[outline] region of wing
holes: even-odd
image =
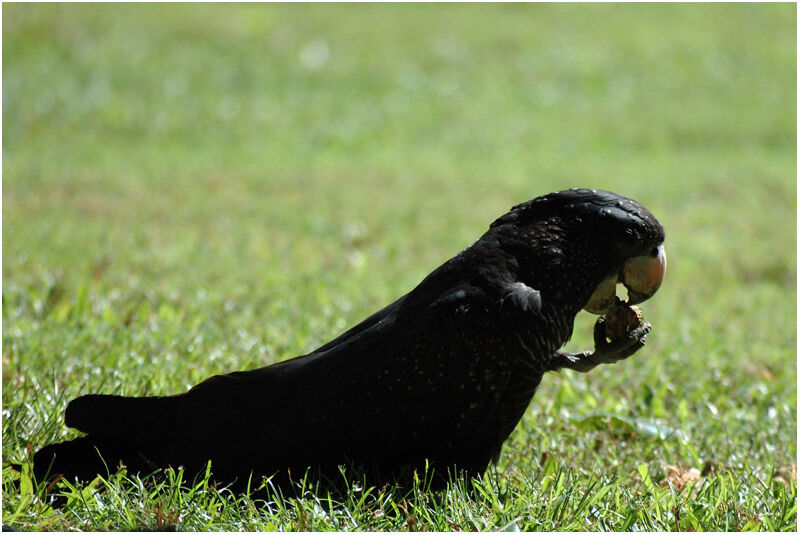
[[[504,358],[508,350],[499,322],[497,295],[508,294],[508,306],[529,311],[536,307],[538,292],[520,287],[494,289],[475,284],[459,270],[463,260],[459,255],[426,278],[416,289],[310,354],[256,370],[214,376],[181,395],[143,398],[97,395],[80,397],[67,406],[66,423],[90,434],[60,452],[63,458],[80,458],[73,451],[82,447],[100,450],[110,468],[120,462],[133,466],[181,466],[188,472],[203,470],[209,458],[219,479],[234,479],[252,471],[267,474],[286,469],[366,459],[388,467],[430,459],[441,459],[450,464],[485,466],[488,446],[498,440],[490,422],[513,372]],[[47,464],[59,450],[50,450],[36,463]],[[91,452],[83,456],[97,461]]]

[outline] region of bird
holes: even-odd
[[[625,360],[643,347],[651,325],[643,320],[619,340],[608,340],[603,333],[603,314],[620,304],[616,285],[627,287],[627,306],[643,302],[659,290],[666,268],[664,228],[649,210],[632,199],[607,191],[583,188],[555,192],[521,203],[494,221],[479,239],[429,274],[411,291],[309,354],[260,368],[216,375],[177,395],[140,397],[90,393],[72,400],[65,409],[65,425],[85,433],[76,439],[45,446],[33,455],[33,473],[39,481],[61,477],[87,481],[123,466],[130,473],[146,475],[171,467],[192,475],[209,471],[214,480],[234,487],[264,476],[285,487],[298,475],[311,474],[319,480],[335,481],[347,469],[378,482],[398,481],[425,470],[443,478],[445,474],[478,477],[499,458],[502,446],[523,416],[546,372],[570,369],[585,373],[598,365]],[[572,335],[575,317],[582,309],[600,316],[594,328],[594,350],[573,354],[561,349]]]

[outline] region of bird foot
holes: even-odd
[[[644,346],[647,336],[652,326],[638,318],[633,326],[629,328],[620,336],[612,340],[607,338],[606,323],[606,316],[601,316],[595,324],[594,332],[595,350],[574,354],[558,350],[549,361],[548,370],[555,371],[562,368],[566,368],[582,372],[586,372],[601,364],[613,363],[631,356]]]
[[[612,340],[607,338],[606,325],[606,316],[601,316],[595,324],[594,332],[595,350],[591,355],[591,360],[598,364],[612,363],[630,357],[645,345],[646,335],[651,331],[651,324],[645,321],[637,320],[638,324],[628,330],[621,336]]]

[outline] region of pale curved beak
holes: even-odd
[[[656,256],[643,256],[632,258],[625,263],[622,273],[621,281],[628,290],[628,304],[638,304],[650,298],[661,286],[666,270],[666,255],[663,245],[658,245]]]
[[[609,277],[600,283],[583,309],[594,314],[604,314],[616,303],[616,283],[622,283],[628,291],[628,305],[638,304],[650,298],[661,286],[666,271],[666,256],[663,245],[659,245],[654,254],[635,257],[626,261],[620,273]]]
[[[615,304],[616,298],[616,286],[618,282],[619,276],[615,274],[601,282],[595,290],[590,298],[589,302],[584,306],[584,310],[593,314],[602,314],[606,312]]]

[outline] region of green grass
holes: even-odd
[[[175,526],[188,530],[542,529],[547,530],[796,530],[796,68],[796,8],[793,4],[362,6],[328,5],[3,5],[3,222],[2,359],[3,521],[19,529],[130,529]],[[76,435],[62,426],[66,401],[92,391],[135,395],[176,393],[215,373],[261,366],[308,352],[404,293],[445,260],[472,242],[509,206],[552,190],[586,185],[627,194],[651,208],[667,229],[668,274],[661,291],[643,308],[653,327],[646,348],[630,360],[583,375],[567,372],[548,375],[498,463],[471,491],[457,481],[445,492],[357,489],[342,499],[319,495],[263,503],[173,478],[148,488],[119,475],[83,488],[59,487],[66,504],[55,509],[42,498],[42,488],[6,467],[47,443]],[[581,315],[570,348],[589,348],[592,317]],[[694,468],[702,475],[681,490],[676,476]]]

